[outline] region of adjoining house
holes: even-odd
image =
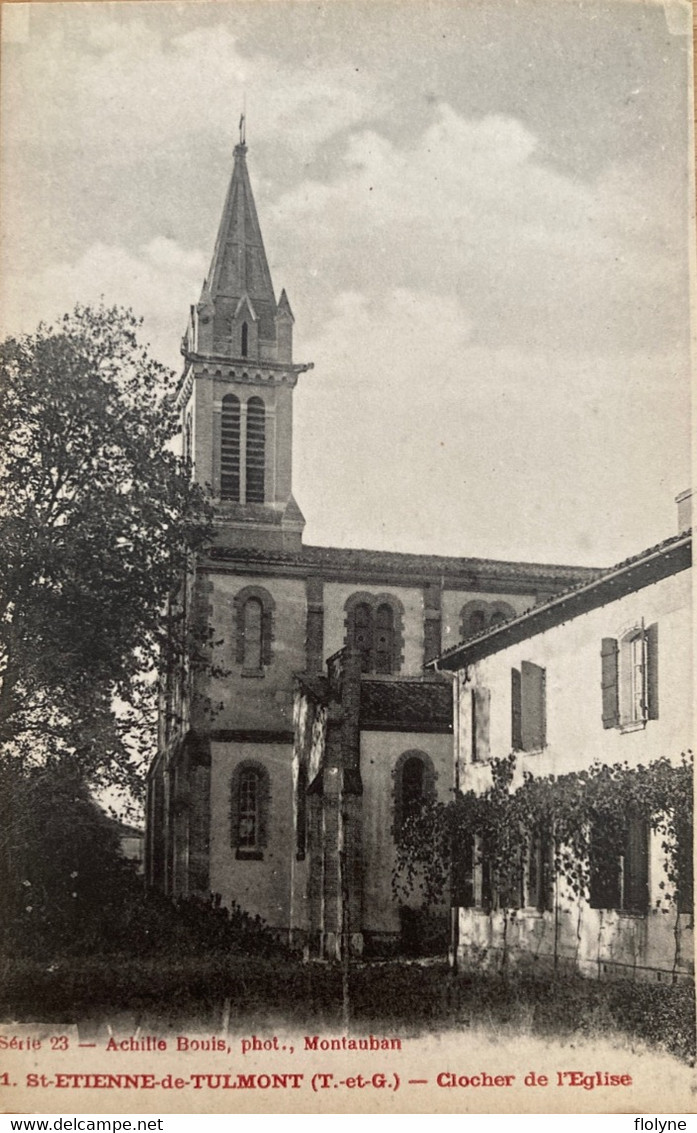
[[[603,765],[627,765],[630,770],[664,759],[677,766],[693,744],[693,710],[691,532],[685,531],[590,580],[443,652],[431,668],[454,674],[455,730],[455,779],[458,790],[480,796],[491,787],[493,761],[510,759],[514,769],[511,791],[528,777],[557,777]],[[692,826],[687,824],[674,851],[681,863],[680,888],[672,894],[667,874],[665,836],[655,830],[638,797],[617,820],[622,827],[620,853],[605,861],[599,848],[584,895],[573,895],[560,877],[551,846],[536,845],[523,866],[521,890],[514,898],[490,891],[485,847],[476,843],[464,853],[470,875],[455,920],[455,951],[461,965],[495,967],[505,960],[515,966],[560,962],[589,975],[626,975],[657,980],[688,978],[693,970]],[[679,498],[679,525],[689,524],[687,492]],[[601,829],[590,838],[591,858],[602,837]]]
[[[147,882],[173,896],[218,894],[325,956],[338,948],[337,938],[348,931],[329,889],[337,884],[338,842],[346,835],[330,816],[336,769],[331,735],[332,679],[324,676],[325,659],[348,647],[358,654],[360,673],[360,739],[346,740],[344,782],[355,789],[348,811],[356,816],[352,837],[355,857],[349,933],[355,942],[398,939],[404,916],[388,890],[397,794],[415,796],[431,782],[450,787],[452,762],[449,718],[443,728],[441,696],[451,694],[423,665],[468,633],[508,619],[599,572],[578,567],[304,545],[304,519],[292,493],[292,425],[294,388],[309,365],[293,362],[293,315],[285,290],[276,301],[247,169],[247,145],[239,143],[208,278],[192,311],[182,346],[184,366],[178,392],[184,452],[197,482],[210,488],[215,510],[216,540],[196,557],[189,577],[173,605],[175,631],[199,650],[175,655],[162,687],[159,751],[149,773],[146,855]],[[303,712],[328,715],[327,750],[315,769],[306,765]],[[321,813],[324,834],[303,826]],[[321,916],[316,909],[318,885],[324,894]]]

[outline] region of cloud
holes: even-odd
[[[132,163],[162,145],[179,145],[185,153],[191,142],[227,147],[236,135],[237,119],[245,94],[255,140],[273,138],[307,155],[323,140],[362,116],[363,112],[379,113],[388,103],[369,76],[347,65],[325,65],[313,60],[313,66],[299,69],[269,53],[243,54],[233,31],[224,21],[172,36],[172,24],[165,20],[156,27],[136,15],[100,13],[87,4],[89,16],[63,9],[58,19],[44,19],[23,49],[8,65],[4,88],[6,143],[54,148],[67,147],[84,155],[111,147],[111,160]]]
[[[295,397],[295,491],[308,520],[307,540],[451,554],[609,564],[674,530],[673,498],[689,481],[689,385],[672,354],[646,356],[639,351],[610,362],[602,356],[561,349],[553,360],[539,350],[484,347],[472,338],[467,309],[452,298],[446,301],[425,292],[396,289],[376,301],[352,292],[341,295],[323,329],[302,354],[315,361],[316,369],[301,378]]]
[[[684,234],[655,207],[657,185],[629,168],[611,164],[592,183],[571,178],[538,159],[536,138],[516,120],[498,115],[469,121],[441,103],[430,127],[405,150],[374,131],[359,131],[348,138],[340,168],[329,181],[306,180],[281,197],[272,212],[273,244],[287,263],[298,262],[290,240],[303,233],[303,260],[292,286],[304,299],[304,309],[313,325],[322,312],[322,294],[343,286],[376,296],[396,286],[456,296],[466,308],[477,338],[490,346],[574,343],[581,349],[620,351],[641,344],[660,351],[686,325]]]
[[[51,322],[77,304],[98,304],[102,298],[108,303],[132,307],[136,314],[146,314],[144,332],[156,357],[177,369],[180,364],[177,347],[185,328],[189,304],[198,298],[193,285],[194,280],[200,281],[206,271],[206,260],[201,254],[184,251],[173,241],[157,237],[133,253],[120,248],[98,243],[89,247],[77,261],[49,265],[40,274],[24,279],[6,279],[3,291],[3,321],[15,333],[32,331],[39,320]]]

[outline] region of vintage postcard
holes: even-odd
[[[690,1113],[695,1087],[692,734],[691,372],[694,233],[693,12],[686,0],[435,0],[156,2],[2,4],[2,305],[0,707],[0,1111],[23,1113],[438,1112]]]

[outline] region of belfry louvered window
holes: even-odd
[[[251,397],[247,404],[246,468],[246,503],[263,503],[265,496],[265,410],[263,400],[258,397]]]
[[[240,489],[240,403],[238,398],[233,395],[226,395],[222,401],[221,426],[221,499],[239,501]]]

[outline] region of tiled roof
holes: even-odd
[[[303,689],[311,694],[317,700],[323,703],[327,699],[329,685],[327,676],[296,674],[296,679]]]
[[[558,564],[521,562],[470,557],[442,556],[362,549],[313,546],[304,546],[298,551],[263,551],[247,548],[234,548],[215,546],[209,552],[209,557],[215,561],[250,563],[262,562],[269,566],[311,567],[329,572],[339,571],[358,572],[367,576],[371,575],[400,574],[450,578],[472,583],[479,579],[503,579],[523,576],[534,577],[539,584],[548,581],[554,585],[573,583],[595,577],[600,573],[599,569]]]
[[[691,563],[691,531],[687,530],[597,573],[596,577],[579,582],[548,600],[466,639],[445,651],[429,665],[433,667],[448,669],[456,668],[462,660],[469,662],[521,640],[588,609],[611,601],[632,589],[637,589],[670,574],[687,568]]]
[[[399,724],[413,727],[420,724],[426,732],[432,728],[452,728],[452,687],[450,683],[419,681],[373,681],[363,679],[361,685],[360,722],[362,727],[372,725]]]
[[[394,730],[450,731],[452,727],[452,687],[449,680],[416,677],[412,679],[378,680],[361,677],[360,727],[369,729]],[[329,693],[329,682],[325,676],[296,674],[296,678],[302,690],[321,703],[326,703]]]

